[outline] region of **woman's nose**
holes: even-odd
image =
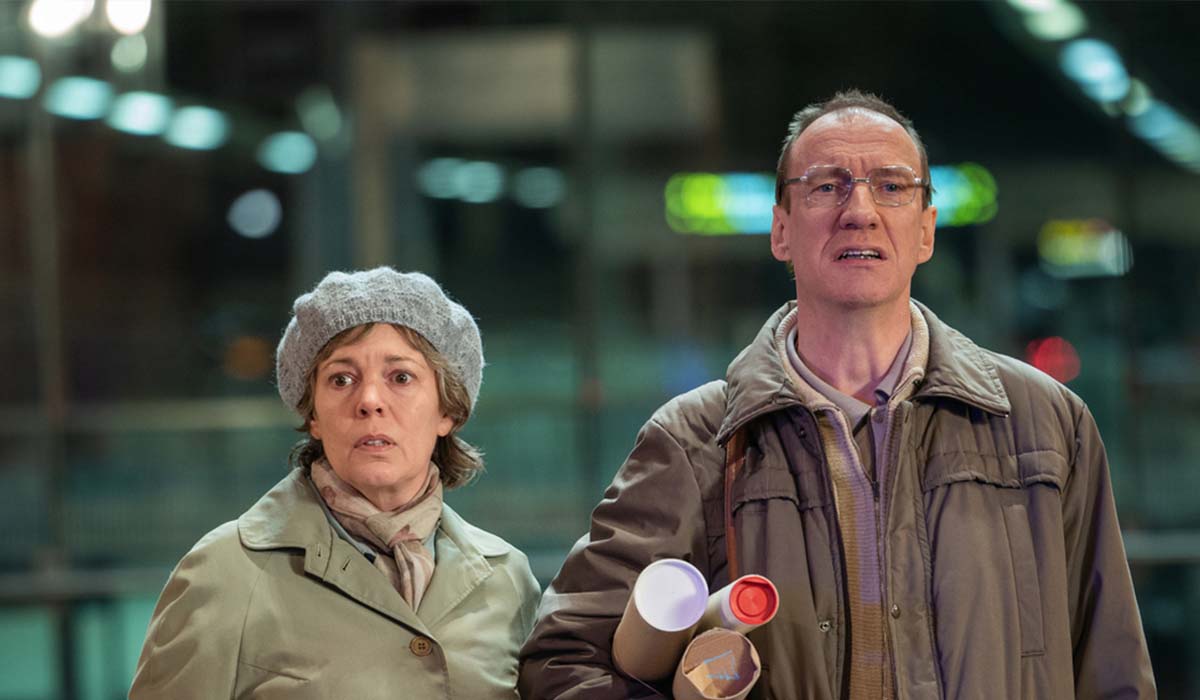
[[[379,389],[374,381],[365,381],[359,393],[358,410],[358,414],[362,417],[366,417],[372,415],[383,415],[384,411],[384,405],[381,399]]]

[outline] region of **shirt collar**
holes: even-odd
[[[853,396],[842,392],[816,375],[801,359],[796,349],[797,329],[793,318],[793,324],[787,333],[786,350],[788,359],[795,372],[810,386],[838,407],[848,417],[850,425],[856,425],[873,406]],[[875,401],[873,405],[885,405],[894,392],[912,345],[913,334],[910,328],[905,340],[895,356],[889,368],[873,390]]]

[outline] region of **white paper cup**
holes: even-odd
[[[627,676],[649,682],[665,678],[673,673],[692,634],[705,609],[708,598],[707,583],[702,574],[690,563],[676,559],[662,559],[646,567],[638,577],[613,639],[613,657],[616,667]]]

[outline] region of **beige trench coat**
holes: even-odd
[[[892,423],[885,482],[876,496],[886,503],[882,542],[886,619],[898,700],[983,699],[1012,700],[1147,700],[1157,695],[1116,515],[1104,449],[1088,407],[1070,390],[1024,363],[981,349],[921,307],[930,331],[926,379],[888,416]],[[850,628],[844,601],[842,551],[830,481],[812,411],[791,385],[775,342],[776,330],[794,303],[779,309],[729,368],[726,382],[713,382],[670,401],[652,417],[592,517],[591,533],[579,541],[543,598],[540,619],[522,652],[521,691],[527,699],[625,700],[653,694],[612,669],[611,639],[638,572],[653,560],[675,556],[693,562],[708,578],[713,591],[728,582],[723,503],[724,444],[736,429],[746,430],[746,461],[731,498],[742,572],[766,575],[777,585],[782,603],[777,618],[750,634],[762,657],[763,675],[750,696],[753,700],[835,700],[845,697]]]
[[[181,561],[168,580],[154,612],[129,696],[131,700],[241,698],[302,700],[307,698],[505,700],[516,698],[516,654],[532,623],[540,591],[523,554],[501,539],[470,525],[446,505],[436,539],[436,569],[418,611],[414,613],[378,570],[359,551],[334,533],[307,478],[296,469],[236,521],[224,524],[204,537]]]

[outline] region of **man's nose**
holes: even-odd
[[[359,393],[357,410],[360,417],[367,417],[371,415],[383,415],[384,411],[384,404],[381,398],[381,390],[376,380],[364,380],[362,384]]]
[[[844,205],[840,221],[841,228],[852,229],[875,229],[879,223],[878,210],[868,183],[860,182],[855,182]]]

